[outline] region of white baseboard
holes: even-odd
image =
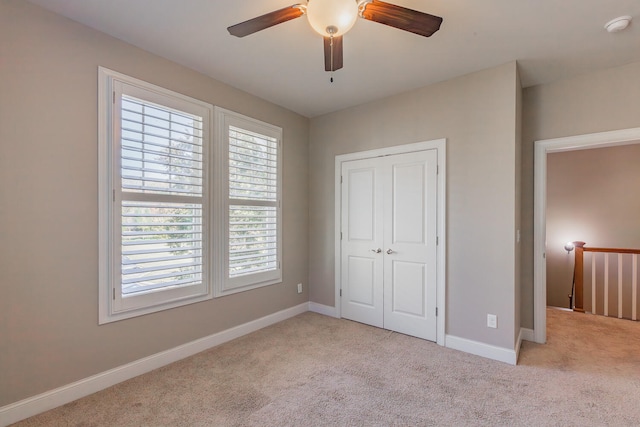
[[[450,335],[446,335],[446,347],[480,356],[499,361],[513,365],[515,365],[517,361],[517,354],[515,350],[496,346]]]
[[[516,339],[515,349],[514,347],[515,353],[515,363],[516,365],[519,357],[519,355],[523,338],[523,328],[520,328],[517,340]]]
[[[335,307],[333,307],[313,302],[309,302],[309,311],[328,316],[336,318],[337,316],[337,311]]]
[[[521,332],[522,340],[528,341],[535,342],[534,334],[534,330],[533,329],[525,328],[521,328]]]
[[[310,309],[308,302],[274,313],[261,318],[182,345],[115,368],[49,391],[8,405],[0,408],[0,426],[5,426],[73,401],[127,380],[195,354],[305,312]]]
[[[528,341],[535,342],[534,334],[534,330],[532,329],[526,328],[522,328],[521,326],[517,342],[516,343],[515,349],[516,355],[516,364],[518,359],[521,347],[522,341]]]

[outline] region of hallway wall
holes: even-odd
[[[523,127],[522,150],[522,256],[521,277],[522,293],[521,302],[523,327],[533,328],[533,257],[534,141],[555,138],[615,130],[640,127],[640,61],[623,66],[604,70],[549,84],[526,88],[523,92]]]
[[[547,305],[568,308],[568,295],[571,286],[575,251],[568,254],[563,247],[567,241],[583,241],[591,247],[640,248],[640,198],[636,195],[640,187],[640,140],[638,144],[596,149],[551,153],[547,157]],[[590,301],[590,292],[585,288],[585,302]],[[611,297],[611,303],[615,306],[615,300]],[[617,262],[613,257],[611,262]]]

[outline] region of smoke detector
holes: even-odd
[[[609,33],[613,33],[621,31],[627,28],[633,18],[630,16],[622,16],[612,20],[605,24],[605,28]]]

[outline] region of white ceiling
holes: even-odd
[[[322,38],[311,29],[304,16],[243,38],[229,36],[227,26],[294,4],[297,0],[29,0],[32,2],[156,54],[187,66],[228,84],[309,117],[331,112],[515,60],[519,62],[523,85],[527,87],[640,60],[640,0],[387,0],[392,3],[443,17],[442,28],[429,39],[362,19],[344,37],[344,68],[334,73],[334,83],[329,82],[330,73],[324,71]],[[632,15],[635,21],[622,33],[609,34],[603,29],[606,22],[621,15]]]

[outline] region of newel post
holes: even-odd
[[[583,255],[585,242],[579,241],[574,241],[575,252],[574,275],[575,290],[574,297],[574,306],[573,310],[579,312],[584,312],[584,295],[583,297],[584,266]]]

